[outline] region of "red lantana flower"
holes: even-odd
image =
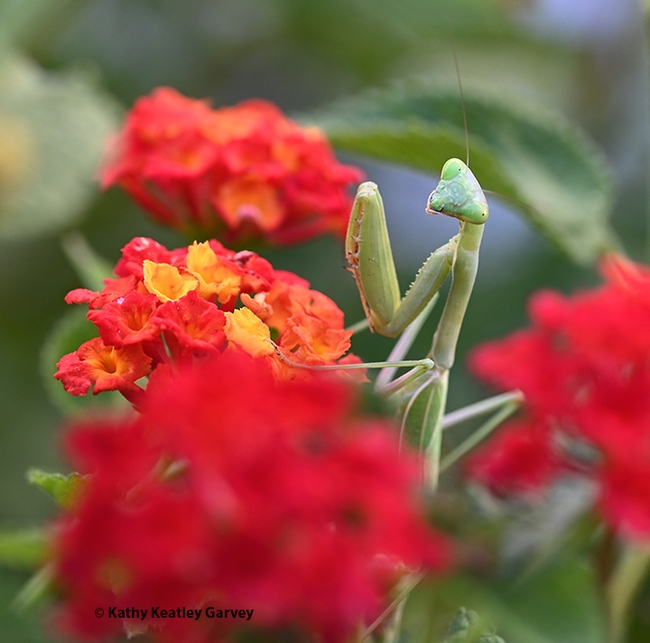
[[[600,263],[605,285],[566,297],[554,292],[540,292],[530,302],[531,329],[516,332],[506,339],[479,347],[471,357],[470,368],[480,377],[502,389],[520,388],[526,396],[526,420],[512,422],[468,463],[469,474],[500,493],[539,490],[563,471],[570,469],[588,474],[599,484],[601,512],[610,525],[632,537],[650,539],[650,345],[650,269],[610,254]]]
[[[201,643],[220,640],[241,627],[232,619],[210,619],[206,608],[239,608],[251,611],[250,621],[242,625],[264,630],[288,627],[330,643],[342,643],[375,620],[384,610],[397,580],[408,570],[441,570],[449,564],[449,543],[425,522],[419,484],[423,464],[417,455],[398,449],[398,430],[383,420],[363,418],[355,408],[354,387],[344,380],[318,376],[308,380],[278,380],[266,363],[234,350],[196,368],[182,368],[175,377],[158,378],[150,386],[140,414],[133,420],[91,422],[73,427],[66,436],[67,452],[80,473],[92,475],[77,505],[59,521],[54,540],[55,575],[63,597],[59,620],[68,633],[90,640],[148,628],[153,641]],[[149,609],[143,619],[96,618],[96,607]],[[201,618],[156,619],[150,607],[201,609]]]
[[[337,163],[326,137],[318,129],[303,127],[285,117],[277,107],[265,101],[251,100],[234,107],[213,110],[206,101],[192,100],[169,88],[158,88],[150,96],[139,99],[127,117],[124,128],[113,144],[113,151],[102,171],[102,186],[119,185],[160,222],[177,229],[221,236],[228,242],[242,242],[254,237],[276,244],[294,243],[328,232],[344,235],[351,207],[348,187],[364,178],[359,169]]]
[[[115,270],[116,279],[108,279],[101,293],[83,289],[72,290],[65,299],[70,303],[88,303],[90,310],[87,317],[98,327],[100,337],[85,343],[76,351],[60,359],[56,376],[71,395],[86,395],[94,385],[94,394],[108,390],[117,390],[136,403],[143,392],[138,380],[149,375],[162,365],[200,360],[227,350],[241,350],[270,363],[278,378],[310,377],[312,372],[290,365],[332,365],[345,355],[350,346],[351,331],[344,330],[343,314],[333,301],[321,293],[310,289],[308,282],[291,273],[274,270],[266,260],[249,251],[234,253],[214,240],[171,251],[151,239],[137,237],[125,246]],[[359,362],[354,356],[348,355],[343,363]],[[272,337],[278,349],[270,342]]]

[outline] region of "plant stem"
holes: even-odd
[[[643,581],[646,577],[650,563],[650,546],[644,546],[634,543],[627,543],[622,551],[620,557],[606,588],[606,597],[609,614],[608,643],[624,643],[629,617],[633,603]]]

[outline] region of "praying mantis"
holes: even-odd
[[[384,369],[375,382],[377,390],[395,402],[402,419],[402,432],[428,457],[430,482],[435,489],[441,468],[446,468],[511,414],[521,401],[521,393],[514,392],[486,400],[445,418],[449,372],[454,363],[457,342],[477,272],[480,246],[485,224],[489,216],[488,203],[480,184],[465,162],[453,157],[444,164],[439,184],[429,196],[426,212],[454,217],[459,221],[460,229],[458,234],[431,254],[423,264],[405,295],[401,296],[388,233],[383,203],[377,186],[369,181],[359,186],[352,210],[346,238],[346,256],[349,269],[355,278],[370,329],[387,337],[401,336],[386,362],[365,365]],[[451,273],[452,283],[430,350],[423,360],[402,360],[437,299],[440,288]],[[441,461],[442,428],[491,411],[498,412],[467,441]],[[397,368],[412,365],[411,371],[393,380]]]
[[[459,233],[431,254],[421,267],[405,295],[401,296],[389,238],[383,202],[376,184],[368,181],[359,185],[353,205],[345,242],[346,260],[357,284],[367,321],[352,327],[355,331],[366,327],[386,337],[400,337],[385,362],[324,366],[310,366],[293,363],[275,346],[277,354],[293,366],[321,370],[339,370],[357,368],[383,369],[375,381],[376,391],[395,403],[401,422],[401,433],[426,456],[428,464],[427,478],[433,490],[437,487],[439,474],[480,442],[516,410],[523,400],[522,392],[514,391],[490,398],[445,415],[450,368],[454,365],[457,343],[477,272],[481,240],[489,212],[487,198],[467,163],[454,157],[444,164],[438,185],[429,196],[425,211],[429,214],[442,214],[459,220]],[[438,299],[440,289],[450,274],[452,282],[430,349],[425,358],[417,360],[403,359]],[[461,444],[443,458],[441,451],[443,429],[494,411],[494,415]],[[409,371],[393,380],[395,373],[401,367],[410,367]]]

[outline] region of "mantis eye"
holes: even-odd
[[[446,180],[451,180],[455,178],[468,171],[467,165],[461,160],[456,158],[452,158],[446,162],[442,169],[441,175],[441,179]]]

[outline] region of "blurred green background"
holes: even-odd
[[[68,309],[62,298],[80,283],[61,249],[61,234],[78,228],[99,253],[114,263],[122,246],[135,235],[151,236],[173,248],[186,241],[152,223],[117,189],[101,195],[94,177],[105,136],[119,124],[123,110],[158,85],[169,85],[194,98],[210,97],[216,107],[252,97],[271,99],[289,114],[300,115],[368,87],[383,86],[395,79],[420,78],[456,82],[454,48],[465,88],[477,84],[555,108],[587,131],[610,161],[616,190],[613,225],[633,259],[646,258],[646,238],[649,118],[646,18],[641,4],[632,0],[577,0],[571,3],[523,0],[217,0],[60,0],[0,0],[0,391],[2,432],[0,454],[0,527],[21,527],[40,522],[54,512],[49,498],[25,482],[24,473],[31,465],[65,471],[58,448],[62,417],[48,399],[38,358],[47,335]],[[525,323],[526,298],[536,289],[550,287],[565,291],[598,282],[594,271],[572,264],[508,207],[496,199],[487,229],[479,276],[461,338],[458,365],[451,378],[450,410],[480,398],[484,391],[462,371],[466,351],[479,342],[498,337]],[[341,160],[358,163],[383,190],[402,287],[406,287],[429,252],[454,234],[454,222],[424,216],[423,207],[437,178],[344,155]],[[337,302],[351,324],[363,316],[354,281],[345,270],[341,243],[329,238],[284,251],[257,249],[278,268],[296,271]],[[21,570],[0,570],[0,641],[41,641],[35,622],[8,614],[6,606],[27,576]],[[393,342],[365,332],[354,339],[353,352],[368,360],[384,358]],[[429,348],[426,328],[412,352],[417,356]],[[56,369],[53,362],[42,367],[51,374]]]

